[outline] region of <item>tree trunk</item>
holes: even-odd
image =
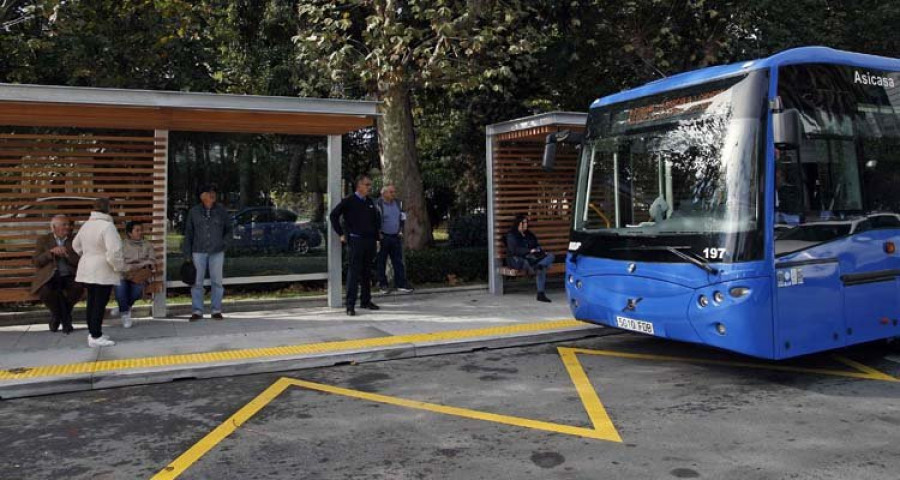
[[[377,121],[379,142],[380,158],[385,185],[392,184],[396,186],[399,198],[403,200],[405,210],[407,215],[404,234],[406,247],[413,250],[423,249],[433,241],[432,232],[426,206],[422,179],[416,147],[415,134],[412,118],[410,92],[406,84],[391,86],[381,94],[381,106],[382,114]]]

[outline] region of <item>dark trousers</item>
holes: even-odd
[[[106,308],[109,301],[113,286],[111,285],[86,284],[87,294],[87,320],[89,332],[92,338],[98,338],[102,336],[102,324]]]
[[[376,240],[373,238],[349,237],[348,243],[349,255],[349,263],[347,279],[347,286],[346,307],[350,308],[355,306],[358,290],[361,284],[360,301],[360,305],[365,305],[371,302],[371,272],[372,264],[376,251]]]
[[[394,274],[394,284],[395,288],[408,288],[402,256],[403,252],[402,240],[399,235],[392,235],[384,234],[377,257],[376,264],[376,270],[380,286],[385,289],[389,287],[386,273],[387,259],[390,258]]]
[[[41,300],[51,312],[52,318],[50,324],[51,328],[57,328],[60,324],[66,327],[72,326],[72,311],[74,306],[80,299],[84,290],[81,285],[75,282],[74,276],[62,276],[56,275],[43,285],[39,291],[39,296]]]

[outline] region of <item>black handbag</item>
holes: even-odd
[[[182,282],[190,286],[194,285],[196,278],[196,268],[192,262],[185,261],[182,265],[180,270],[180,274]]]
[[[548,255],[542,250],[535,253],[530,253],[525,256],[526,262],[527,260],[530,265],[534,266],[546,257]]]

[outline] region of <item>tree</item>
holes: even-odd
[[[346,89],[357,89],[380,100],[382,115],[377,122],[381,167],[386,182],[396,184],[404,196],[408,213],[406,243],[412,249],[422,248],[432,242],[431,228],[427,213],[413,121],[413,92],[417,89],[444,85],[451,93],[489,84],[492,80],[508,77],[518,63],[531,61],[531,54],[541,48],[545,34],[530,3],[523,0],[496,1],[486,0],[417,0],[401,2],[394,0],[312,0],[299,5],[300,31],[295,40],[300,50],[299,60],[321,66],[338,85]]]

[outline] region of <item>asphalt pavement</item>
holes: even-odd
[[[900,479],[900,382],[896,351],[875,343],[784,362],[765,362],[702,347],[610,331],[601,337],[529,346],[261,374],[5,400],[0,425],[0,479],[82,479],[182,478],[187,479],[573,479],[700,478],[729,479]]]

